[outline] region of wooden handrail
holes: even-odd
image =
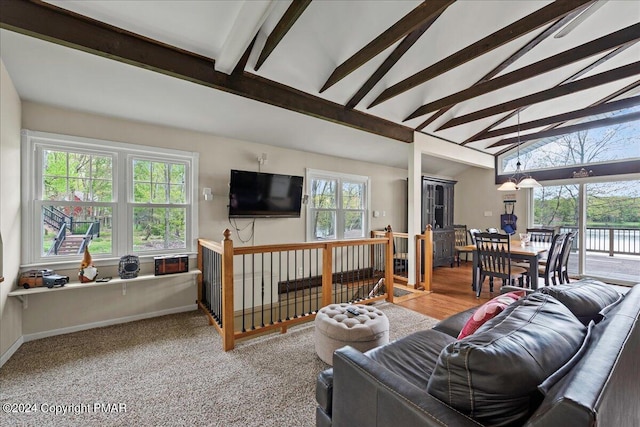
[[[297,250],[320,249],[327,247],[337,247],[375,244],[388,242],[386,237],[384,238],[356,239],[344,240],[333,240],[321,242],[314,242],[292,243],[253,246],[239,247],[234,248],[234,255],[243,255],[270,252],[281,252]]]
[[[217,253],[223,253],[223,244],[218,242],[215,242],[210,240],[199,238],[198,240],[198,244],[211,250]]]
[[[369,275],[365,272],[363,277],[359,276],[360,271],[376,270],[375,258],[383,255],[373,249],[377,246],[384,245],[385,269],[384,275],[386,288],[386,293],[376,291],[375,295],[359,294],[355,300],[376,301],[384,298],[393,303],[393,232],[387,231],[383,237],[337,241],[314,242],[295,244],[281,244],[244,247],[234,247],[230,232],[227,228],[224,233],[224,240],[220,243],[198,238],[198,265],[202,273],[199,278],[198,302],[203,311],[211,310],[208,314],[212,323],[221,334],[225,351],[233,349],[235,340],[276,329],[286,332],[287,326],[314,319],[317,308],[308,308],[298,312],[295,306],[291,318],[287,309],[286,319],[270,320],[268,325],[263,321],[261,325],[251,324],[250,330],[243,327],[241,331],[236,331],[235,326],[236,317],[250,314],[253,318],[254,309],[263,314],[266,306],[274,306],[276,300],[265,300],[262,304],[245,306],[238,310],[234,305],[234,267],[234,256],[314,250],[322,250],[322,262],[317,264],[321,278],[320,288],[322,306],[332,304],[335,294],[349,297],[349,289],[357,290],[361,286],[373,286],[371,279],[377,280],[380,276]],[[371,248],[370,257],[371,263],[352,271],[333,271],[335,248],[365,246]],[[213,307],[211,300],[203,301],[205,281],[203,278],[205,271],[214,272],[214,279],[208,276],[206,285],[211,286],[217,282],[221,289],[221,298],[217,300],[221,306]],[[295,272],[291,282],[297,299],[298,288],[303,296],[305,291],[310,295],[312,278],[310,272],[308,276],[298,276]],[[220,255],[220,261],[216,270],[209,270],[203,263],[203,252],[205,248]],[[348,278],[355,273],[358,278],[355,283],[337,284],[341,291],[336,291],[335,274],[344,275]],[[260,269],[249,274],[264,274],[264,270]],[[272,288],[276,282],[270,280],[268,290]],[[207,287],[207,295],[210,299],[212,290]],[[265,287],[264,275],[260,286]],[[373,288],[366,288],[368,294]],[[240,275],[248,273],[243,270]],[[285,304],[292,303],[287,299]]]

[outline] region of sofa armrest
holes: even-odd
[[[466,426],[478,426],[478,423],[445,404],[370,358],[354,348],[346,346],[334,352],[333,400],[332,423],[334,427],[361,425],[391,426],[414,425],[441,427],[445,425]]]

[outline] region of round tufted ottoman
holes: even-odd
[[[383,312],[370,306],[347,304],[331,304],[320,309],[316,315],[314,337],[316,354],[325,362],[332,365],[333,354],[336,349],[349,345],[363,352],[389,342],[389,321]],[[359,315],[350,314],[347,310],[348,306],[357,309]]]

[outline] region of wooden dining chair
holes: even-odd
[[[465,248],[468,244],[467,235],[467,229],[466,225],[454,225],[455,243],[455,257],[457,261],[457,265],[460,266],[460,260],[461,254],[465,254],[465,262],[468,262],[468,254],[473,252],[473,250]]]
[[[577,234],[577,230],[572,232],[568,233],[563,245],[557,265],[557,271],[556,273],[559,283],[563,284],[565,283],[569,283],[570,281],[568,274],[568,262],[571,251],[575,238]]]
[[[560,258],[564,243],[567,237],[567,233],[561,233],[553,236],[546,261],[538,267],[538,277],[543,280],[545,286],[554,285],[558,284],[556,275]]]
[[[494,233],[479,233],[475,235],[476,250],[478,258],[479,274],[479,279],[477,284],[476,295],[479,299],[481,293],[483,281],[488,277],[490,286],[490,292],[493,292],[494,277],[502,280],[503,286],[508,285],[510,286],[516,283],[522,285],[523,281],[523,275],[528,271],[524,268],[520,267],[511,264],[511,253],[510,236],[506,234]]]
[[[555,229],[545,228],[527,228],[526,231],[530,237],[530,242],[537,242],[550,243],[555,233]]]

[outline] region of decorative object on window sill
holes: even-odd
[[[572,174],[574,179],[575,178],[583,178],[591,176],[593,176],[593,171],[591,170],[587,171],[586,169],[582,168],[578,171],[574,171]]]
[[[517,114],[518,125],[517,138],[517,156],[518,160],[516,164],[516,169],[513,175],[504,183],[498,188],[498,191],[515,191],[521,188],[527,188],[542,187],[531,175],[527,175],[521,170],[521,166],[519,149],[521,144],[520,137],[520,109],[518,109]]]
[[[87,283],[95,281],[97,276],[98,271],[96,267],[92,263],[92,258],[89,252],[88,247],[85,247],[83,259],[80,265],[80,269],[78,275],[81,283]]]
[[[56,274],[52,269],[34,269],[33,270],[29,270],[22,273],[19,278],[18,285],[26,289],[45,286],[48,288],[52,288],[56,286],[62,287],[69,282],[69,277]]]
[[[131,279],[137,277],[140,269],[139,257],[136,255],[125,255],[120,258],[118,270],[119,276],[122,279]]]

